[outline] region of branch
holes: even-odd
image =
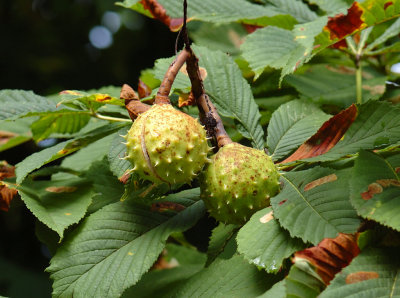
[[[209,136],[214,138],[219,148],[233,142],[228,135],[225,130],[222,120],[219,115],[217,110],[209,98],[205,91],[198,64],[198,60],[191,48],[190,49],[190,45],[188,50],[187,48],[183,51],[188,51],[189,56],[186,62],[187,66],[187,70],[189,77],[191,81],[192,88],[192,92],[196,100],[197,105],[199,110],[200,120],[206,127]]]
[[[171,64],[168,69],[160,86],[155,99],[155,104],[170,104],[169,94],[171,90],[174,81],[178,72],[186,61],[187,58],[189,54],[188,52],[184,50],[184,51],[180,52],[173,62]]]
[[[124,84],[121,90],[120,97],[121,99],[125,99],[125,106],[128,111],[129,115],[133,122],[137,117],[138,115],[145,112],[151,108],[149,105],[142,103],[136,93],[129,85],[125,84]]]

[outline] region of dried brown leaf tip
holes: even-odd
[[[340,234],[335,238],[327,238],[320,242],[317,246],[306,249],[295,254],[295,261],[299,258],[307,260],[310,263],[315,267],[317,272],[325,284],[329,284],[336,274],[352,262],[350,261],[359,254],[360,250],[357,244],[357,239],[358,235],[338,233]]]
[[[7,211],[8,211],[12,200],[17,193],[17,190],[8,188],[8,187],[0,182],[0,210]],[[0,163],[0,181],[1,181],[7,178],[11,178],[15,177],[15,168],[14,166],[10,166],[7,162],[3,161],[1,162]]]
[[[141,99],[147,97],[151,95],[152,89],[146,84],[141,80],[139,78],[138,88],[138,92],[140,100]]]
[[[354,104],[345,110],[334,116],[324,123],[315,135],[314,135],[298,148],[294,153],[281,163],[286,163],[302,159],[318,156],[327,152],[336,145],[343,136],[347,130],[357,117],[357,108]]]
[[[175,32],[180,30],[180,29],[183,25],[183,18],[171,18],[167,13],[164,7],[156,0],[141,0],[140,2],[142,5],[144,9],[148,10],[153,17],[154,18],[160,21],[169,27],[171,31]]]
[[[341,39],[357,30],[359,30],[366,26],[361,18],[363,11],[358,2],[354,2],[352,6],[348,10],[347,15],[339,14],[334,17],[330,17],[327,24],[324,29],[329,32],[331,40],[337,39]]]
[[[192,92],[188,93],[184,93],[180,94],[179,99],[179,104],[178,102],[179,107],[189,106],[196,105],[195,97],[194,96]]]

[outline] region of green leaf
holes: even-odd
[[[21,183],[28,174],[34,170],[52,161],[65,156],[74,152],[101,138],[106,136],[118,130],[127,125],[126,123],[111,123],[95,129],[81,136],[71,140],[65,141],[54,146],[43,150],[33,154],[29,156],[21,162],[16,165],[16,169],[17,183]]]
[[[289,75],[285,79],[285,81],[297,89],[302,96],[309,98],[314,102],[320,104],[333,104],[345,108],[355,102],[356,94],[356,86],[355,69],[345,69],[345,70],[327,65],[312,65],[305,73]],[[364,73],[369,79],[363,79],[363,100],[378,99],[385,91],[387,77],[383,76],[374,77],[366,72]]]
[[[313,298],[318,296],[325,287],[325,285],[314,269],[311,264],[305,261],[301,260],[297,260],[290,270],[288,275],[285,279],[286,293],[287,297],[302,297]]]
[[[286,298],[286,281],[285,279],[276,283],[272,286],[270,290],[259,296],[256,298],[268,298],[272,297],[277,298]]]
[[[275,283],[279,278],[279,276],[266,274],[265,272],[259,270],[254,266],[249,264],[240,256],[235,256],[228,260],[218,259],[207,268],[200,271],[179,287],[176,290],[174,297],[255,297],[263,293]]]
[[[42,117],[38,120],[31,124],[31,128],[33,135],[34,140],[38,142],[51,136],[55,134],[58,137],[67,137],[74,133],[80,131],[88,123],[91,118],[91,116],[86,112],[63,110],[54,113],[48,114]]]
[[[293,100],[285,104],[283,104],[273,113],[270,121],[268,127],[267,145],[273,160],[278,160],[286,156],[303,143],[317,131],[324,122],[328,120],[331,117],[323,112],[313,104],[306,102],[297,100]]]
[[[398,254],[398,248],[367,248],[360,253],[342,272],[337,275],[326,289],[319,297],[323,298],[334,297],[352,297],[356,298],[375,297],[396,297],[400,296],[400,262]]]
[[[399,18],[388,28],[384,31],[382,35],[375,39],[374,41],[367,45],[367,46],[364,51],[366,51],[366,52],[370,51],[379,45],[383,44],[389,39],[393,37],[398,35],[400,32],[400,18]]]
[[[118,297],[128,288],[136,284],[143,274],[147,272],[161,253],[170,234],[174,232],[182,232],[194,225],[200,217],[205,214],[204,202],[191,199],[185,210],[173,215],[166,215],[150,211],[148,207],[141,206],[130,201],[118,202],[107,206],[89,216],[77,229],[67,236],[63,244],[51,261],[51,266],[46,270],[51,273],[51,277],[54,281],[53,286],[53,297],[67,297],[71,296],[78,297]]]
[[[170,266],[174,266],[175,268],[159,270],[153,270],[145,274],[139,282],[134,286],[128,289],[123,295],[124,298],[135,297],[171,297],[173,290],[203,268],[206,258],[205,254],[200,253],[193,249],[182,246],[167,244],[165,249],[163,258],[166,258],[169,262]]]
[[[46,98],[35,94],[31,91],[17,90],[6,90],[0,90],[0,120],[10,119],[10,120],[25,116],[32,112],[48,112],[55,111],[57,108],[55,102],[50,100]]]
[[[316,13],[311,10],[310,9],[306,4],[301,1],[297,0],[269,0],[268,2],[272,4],[277,8],[275,9],[283,14],[288,14],[294,17],[298,22],[303,23],[307,22],[312,21],[317,18],[317,17]]]
[[[274,7],[257,5],[244,0],[231,0],[228,2],[216,2],[212,0],[192,0],[188,2],[188,17],[192,20],[198,20],[207,22],[218,23],[243,22],[258,25],[267,25],[270,18],[271,18],[280,14]],[[157,2],[165,8],[167,15],[173,18],[182,18],[182,3],[172,0],[158,0]],[[117,4],[132,9],[149,16],[148,12],[144,10],[142,5],[139,0],[126,0]]]
[[[259,267],[265,268],[267,272],[271,273],[278,272],[282,265],[283,261],[295,252],[304,249],[305,247],[304,243],[299,239],[291,238],[288,232],[281,228],[277,220],[273,219],[272,209],[269,207],[255,213],[251,218],[249,222],[244,225],[237,235],[238,251],[239,253],[243,254],[245,259]]]
[[[233,23],[229,24],[223,24],[219,25],[210,23],[201,23],[198,29],[190,33],[190,37],[194,40],[195,43],[201,45],[205,45],[211,50],[219,50],[223,52],[228,53],[232,55],[238,55],[240,52],[240,45],[244,37],[247,33],[244,27],[240,24]]]
[[[94,162],[90,168],[86,173],[86,178],[92,181],[94,190],[96,194],[92,199],[92,203],[89,208],[89,212],[92,213],[111,203],[118,202],[122,196],[124,192],[124,187],[122,183],[113,175],[109,168],[108,160],[104,156],[103,160],[98,161]]]
[[[211,235],[207,253],[208,256],[206,266],[208,266],[222,253],[223,253],[228,243],[236,233],[240,226],[231,224],[226,225],[220,222],[217,227],[213,229]]]
[[[25,118],[23,119],[19,119],[15,121],[10,121],[0,120],[0,152],[4,151],[17,146],[32,139],[30,129],[30,125],[36,118]]]
[[[42,222],[57,233],[63,239],[63,233],[66,228],[82,219],[86,212],[87,208],[91,202],[91,199],[93,195],[90,183],[86,180],[74,178],[67,181],[26,181],[18,187],[18,191],[29,210]]]
[[[336,13],[349,7],[345,0],[308,0],[307,2],[311,3],[309,4],[314,4],[318,5],[321,9],[328,13]]]
[[[319,167],[315,167],[309,170],[285,173],[282,177],[284,186],[281,192],[270,200],[275,215],[282,227],[289,231],[291,237],[299,237],[305,242],[310,242],[316,245],[325,238],[335,238],[339,232],[346,233],[355,233],[360,224],[360,221],[354,209],[349,202],[349,197],[348,182],[351,172],[350,170],[336,170]]]
[[[264,148],[263,131],[259,121],[261,117],[256,103],[255,102],[249,85],[243,77],[239,68],[232,58],[221,52],[213,52],[204,47],[194,47],[194,51],[199,57],[201,66],[206,68],[208,75],[204,82],[204,86],[208,95],[212,101],[217,107],[219,113],[223,116],[236,119],[248,133],[254,147],[260,149]]]
[[[62,91],[59,95],[61,99],[60,103],[67,105],[76,106],[80,107],[82,109],[97,110],[102,106],[110,104],[110,105],[125,106],[124,101],[119,98],[121,87],[108,86],[99,89],[95,89],[87,91],[69,90]]]
[[[400,169],[400,162],[392,164],[380,156],[374,153],[366,151],[361,151],[356,159],[350,184],[351,188],[351,202],[361,216],[367,219],[374,220],[382,224],[400,231],[400,218],[397,216],[400,211],[400,206],[398,202],[400,199],[400,179],[396,169]]]
[[[361,149],[370,149],[381,148],[400,141],[400,108],[387,102],[379,102],[371,101],[360,106],[357,118],[349,128],[342,139],[330,150],[325,154],[308,159],[305,160],[310,161],[328,161],[337,159],[350,154],[355,154]]]
[[[219,51],[211,51],[204,47],[197,46],[193,46],[193,50],[198,57],[200,67],[206,68],[207,76],[204,81],[204,87],[211,100],[216,106],[219,113],[223,116],[237,120],[246,132],[244,136],[250,138],[254,147],[260,149],[264,148],[263,131],[259,121],[261,117],[256,103],[252,94],[250,86],[242,76],[240,69],[231,57]],[[168,66],[172,60],[162,60],[156,63],[155,70],[155,75],[158,79],[162,79]],[[188,77],[180,72],[177,77],[174,84],[174,88],[183,89],[190,87],[190,81]]]
[[[387,53],[398,52],[400,52],[400,42],[397,42],[389,46],[383,47],[379,49],[372,51],[368,52],[368,55],[379,55]]]
[[[124,144],[126,140],[121,136],[127,135],[129,127],[120,129],[117,134],[113,137],[110,149],[108,153],[108,159],[110,166],[110,168],[114,175],[120,178],[128,169],[133,168],[131,164],[128,160],[124,159],[127,149],[126,145]]]
[[[89,169],[94,162],[101,161],[107,154],[109,150],[110,144],[113,139],[117,133],[113,133],[96,141],[92,143],[72,154],[63,159],[62,166],[73,169],[79,171],[85,171]]]
[[[258,30],[247,37],[241,48],[244,58],[248,61],[251,68],[255,73],[255,80],[259,77],[266,67],[271,67],[277,69],[282,69],[280,83],[284,76],[293,72],[304,63],[308,61],[314,44],[314,37],[321,31],[327,20],[326,17],[321,17],[313,21],[300,25],[296,25],[293,31],[287,30],[272,26],[269,26]]]

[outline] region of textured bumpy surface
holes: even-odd
[[[205,131],[198,121],[186,114],[177,110],[167,103],[162,105],[154,105],[151,109],[144,113],[139,115],[133,124],[126,137],[127,143],[127,159],[132,163],[134,172],[138,173],[141,178],[152,181],[156,183],[189,183],[203,167],[207,160],[208,146]]]
[[[221,148],[212,158],[212,162],[207,167],[201,176],[201,197],[209,210],[210,214],[218,220],[226,223],[241,224],[247,221],[253,213],[269,205],[270,198],[279,192],[279,174],[274,164],[269,156],[262,151],[244,146],[237,143],[232,143]]]

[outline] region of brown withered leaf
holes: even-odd
[[[6,185],[2,185],[1,182],[0,183],[0,210],[7,211],[8,211],[10,205],[13,198],[17,193],[17,190],[8,188]],[[6,161],[2,161],[1,163],[0,161],[0,181],[1,181],[5,179],[6,178],[10,178],[15,177],[15,168],[14,166],[10,166]]]
[[[140,100],[141,99],[149,96],[150,94],[151,96],[152,89],[146,84],[141,80],[139,78],[138,88],[138,92]]]
[[[141,0],[140,2],[143,6],[143,8],[149,11],[153,17],[168,26],[171,31],[175,32],[179,31],[183,24],[183,18],[170,18],[165,9],[157,0]],[[188,22],[191,20],[189,19],[186,21]]]
[[[336,145],[336,144],[343,136],[347,130],[357,117],[357,108],[353,103],[350,107],[334,116],[324,123],[318,131],[295,151],[293,154],[280,163],[286,163],[294,161],[313,157],[318,156],[327,152]]]
[[[335,275],[348,265],[349,265],[353,258],[357,256],[360,252],[357,242],[358,234],[346,234],[341,233],[335,238],[327,238],[322,241],[316,246],[295,253],[294,259],[298,258],[305,259],[315,267],[316,271],[324,282],[328,285]]]
[[[354,2],[347,12],[347,15],[339,14],[333,17],[329,17],[328,22],[324,29],[330,33],[330,39],[333,40],[337,38],[341,39],[357,30],[362,29],[365,24],[361,18],[363,11],[358,2]]]
[[[180,94],[179,99],[178,106],[180,107],[196,105],[195,98],[192,92],[188,93],[184,93]]]

